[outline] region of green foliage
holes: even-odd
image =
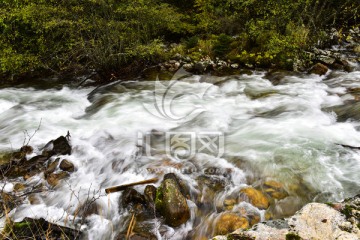
[[[115,71],[133,60],[140,59],[144,61],[157,61],[161,52],[161,36],[172,34],[183,34],[188,32],[187,22],[182,21],[183,15],[167,4],[156,0],[145,1],[141,0],[127,1],[102,0],[64,1],[49,1],[41,0],[29,1],[25,0],[9,1],[2,1],[0,13],[0,30],[2,34],[0,38],[0,73],[10,76],[43,69],[59,72],[78,66],[82,68],[94,68],[100,71],[108,72]]]
[[[215,56],[219,57],[223,57],[227,54],[229,53],[230,49],[230,45],[232,41],[232,39],[231,37],[226,35],[227,34],[220,34],[217,39],[213,47],[213,51],[215,55]]]
[[[194,48],[198,45],[199,41],[199,37],[197,36],[193,36],[189,38],[185,41],[185,45],[186,49],[190,49]]]
[[[325,30],[330,27],[345,28],[359,24],[360,6],[356,1],[347,0],[341,1],[297,0],[293,1],[281,0],[260,1],[248,0],[188,0],[179,2],[174,0],[124,0],[120,1],[110,0],[68,0],[64,1],[50,0],[0,0],[0,76],[17,77],[36,71],[47,70],[55,73],[70,70],[79,71],[83,69],[94,68],[103,73],[112,73],[134,62],[149,64],[164,60],[170,57],[169,50],[164,47],[169,42],[180,42],[180,39],[187,39],[179,49],[196,58],[207,56],[217,56],[236,60],[241,62],[267,65],[274,62],[281,65],[288,65],[288,60],[301,57],[298,53],[315,43],[323,42]]]

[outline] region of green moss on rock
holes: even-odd
[[[182,194],[177,184],[174,179],[165,179],[157,190],[156,194],[155,205],[156,209],[165,219],[165,223],[170,226],[175,227],[179,226],[187,221],[190,217],[190,210],[187,203],[186,198]]]
[[[287,234],[286,235],[286,240],[301,240],[301,237],[298,235],[294,233],[289,233]]]

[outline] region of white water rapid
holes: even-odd
[[[290,194],[289,198],[278,202],[272,213],[275,218],[291,215],[308,201],[337,201],[360,193],[360,150],[348,148],[341,145],[360,147],[360,119],[349,119],[345,121],[337,121],[337,115],[332,111],[332,107],[354,102],[354,96],[348,93],[348,89],[360,88],[360,71],[348,72],[331,72],[324,76],[297,74],[284,75],[276,85],[264,77],[266,72],[255,72],[251,75],[223,77],[190,76],[174,83],[170,90],[180,96],[173,100],[169,109],[163,108],[157,111],[154,105],[153,110],[161,115],[170,109],[173,116],[182,116],[196,110],[191,117],[174,120],[151,114],[143,105],[154,103],[154,90],[155,82],[151,81],[118,83],[96,89],[92,87],[82,88],[64,87],[60,89],[8,88],[0,89],[0,150],[19,149],[24,141],[24,130],[28,131],[30,135],[41,125],[29,144],[35,147],[35,155],[41,153],[41,148],[49,141],[70,132],[73,152],[68,156],[59,156],[73,162],[77,170],[51,190],[36,194],[37,202],[31,205],[28,200],[9,213],[16,222],[25,217],[44,218],[52,222],[73,227],[80,223],[86,239],[117,239],[120,232],[126,231],[130,214],[119,206],[120,193],[105,194],[104,188],[156,177],[162,178],[162,172],[149,172],[146,168],[160,168],[167,172],[176,171],[170,166],[196,166],[197,172],[175,172],[189,184],[191,189],[196,192],[198,188],[195,178],[202,174],[202,169],[213,167],[217,169],[230,169],[230,184],[211,201],[222,201],[226,193],[245,185],[252,185],[264,179],[273,179],[282,183]],[[145,134],[152,131],[188,133],[215,132],[224,133],[224,154],[220,157],[199,152],[189,162],[166,156],[166,146],[159,144],[152,148],[153,157],[139,153],[139,133]],[[189,200],[192,217],[187,223],[175,229],[160,224],[160,220],[154,220],[151,231],[160,239],[184,239],[197,224],[200,232],[207,230],[206,221],[197,218],[197,205]],[[82,221],[79,216],[74,216],[76,208],[94,195],[99,210]],[[26,183],[47,182],[41,174],[28,179]],[[8,183],[4,189],[11,192],[14,184]],[[208,218],[214,218],[217,213],[215,208]],[[257,210],[264,220],[265,210]],[[136,186],[137,191],[142,192],[145,186]]]

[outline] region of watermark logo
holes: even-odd
[[[150,103],[144,103],[143,105],[148,112],[157,117],[171,121],[179,121],[183,120],[185,121],[193,119],[201,113],[205,111],[205,108],[201,105],[195,106],[191,109],[185,112],[180,113],[175,113],[174,111],[176,107],[174,103],[175,101],[185,97],[186,96],[190,97],[194,100],[202,100],[205,94],[206,90],[198,94],[191,93],[182,91],[179,85],[179,80],[173,80],[163,83],[157,79],[155,82],[154,97],[154,101]]]
[[[221,132],[152,132],[146,133],[138,133],[138,144],[142,149],[142,155],[151,156],[156,155],[160,153],[165,153],[169,158],[173,158],[179,160],[188,160],[192,159],[195,155],[201,153],[211,155],[217,157],[221,157],[224,153],[224,134]],[[159,151],[159,149],[165,149],[165,151]]]
[[[199,153],[209,154],[220,158],[224,152],[224,134],[221,132],[193,132],[189,131],[181,132],[158,132],[154,131],[147,133],[139,133],[138,140],[138,146],[142,147],[142,154],[149,156],[153,156],[164,150],[167,156],[181,160],[189,160]],[[186,84],[180,80],[186,75],[180,69],[170,81],[162,81],[156,80],[153,95],[153,101],[148,103],[143,104],[146,110],[151,114],[167,121],[186,122],[193,120],[207,109],[201,104],[208,89],[211,85],[207,88],[193,89],[186,89]],[[174,110],[186,101],[190,107],[179,113]]]

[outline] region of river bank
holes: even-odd
[[[255,70],[274,72],[279,71],[309,72],[321,75],[325,74],[328,69],[337,70],[351,71],[354,65],[360,61],[359,57],[360,49],[360,29],[357,27],[346,31],[328,30],[326,40],[325,48],[318,48],[315,46],[306,50],[301,50],[301,53],[296,54],[296,58],[290,58],[279,60],[275,60],[268,62],[255,60],[258,56],[247,53],[241,58],[231,59],[211,56],[198,47],[193,48],[187,52],[183,50],[177,52],[177,49],[181,49],[185,47],[180,44],[173,43],[166,45],[162,51],[174,53],[168,56],[166,61],[155,60],[151,63],[136,61],[122,67],[112,73],[99,72],[94,69],[88,69],[68,70],[54,74],[52,71],[34,71],[27,75],[13,79],[13,81],[1,81],[1,87],[20,86],[31,86],[43,88],[54,86],[68,85],[77,86],[97,86],[117,81],[126,81],[135,79],[140,81],[157,79],[164,80],[170,80],[181,68],[190,74],[207,74],[215,76],[223,76],[236,75],[244,73],[250,73]]]

